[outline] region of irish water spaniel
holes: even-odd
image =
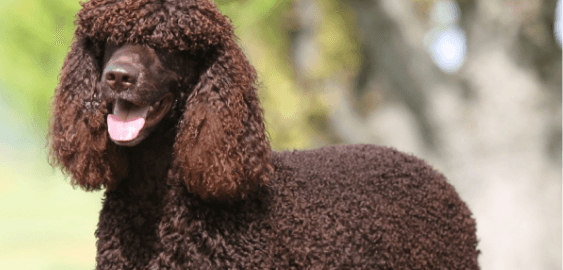
[[[256,73],[237,44],[230,21],[208,0],[93,0],[83,4],[78,14],[74,43],[64,63],[55,96],[50,135],[51,162],[70,176],[73,184],[88,190],[106,189],[97,231],[97,269],[478,269],[475,224],[467,207],[444,177],[421,160],[388,148],[369,145],[338,146],[309,151],[273,152],[266,137],[263,115],[256,92]]]

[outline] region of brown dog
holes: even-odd
[[[96,235],[98,239],[97,269],[478,269],[475,226],[469,210],[443,176],[418,159],[387,148],[367,145],[329,147],[311,151],[273,153],[266,138],[263,117],[255,87],[256,73],[234,41],[233,29],[227,18],[208,0],[93,0],[86,3],[78,14],[76,38],[64,64],[55,97],[51,133],[52,163],[70,175],[73,183],[87,190],[107,188]]]

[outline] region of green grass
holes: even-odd
[[[0,269],[93,269],[95,258],[95,242],[94,233],[101,204],[101,192],[93,193],[86,193],[80,190],[73,190],[71,186],[60,173],[51,169],[44,158],[32,153],[20,154],[15,160],[5,155],[0,155],[0,230]]]

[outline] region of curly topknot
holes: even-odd
[[[129,43],[144,44],[157,48],[165,48],[170,50],[193,51],[206,51],[232,40],[233,36],[233,30],[229,19],[220,13],[214,4],[209,0],[169,1],[140,0],[132,1],[94,0],[83,4],[83,8],[78,13],[77,29],[75,33],[77,37],[87,37],[99,42],[108,41],[119,44]]]

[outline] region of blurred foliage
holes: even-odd
[[[77,1],[53,1],[45,0],[23,1],[7,0],[0,5],[0,82],[2,86],[0,90],[0,97],[13,109],[18,112],[23,120],[21,125],[31,125],[35,133],[44,135],[47,127],[49,107],[49,100],[57,83],[58,74],[72,37],[74,14],[79,7]]]
[[[263,86],[260,93],[266,116],[266,123],[274,149],[287,150],[309,148],[338,141],[328,135],[327,116],[330,112],[330,105],[336,103],[339,95],[325,92],[325,81],[338,76],[348,78],[356,73],[359,65],[359,49],[353,26],[354,20],[352,10],[341,2],[332,0],[317,2],[320,8],[320,17],[315,19],[314,32],[314,41],[318,60],[313,65],[309,65],[306,74],[298,74],[295,62],[292,58],[292,38],[301,28],[294,1],[289,0],[277,1],[241,1],[224,0],[217,1],[223,13],[231,18],[236,28],[236,33],[240,39],[240,43],[259,75],[259,79]]]
[[[280,1],[273,1],[217,1],[223,13],[232,19],[237,35],[240,39],[240,43],[251,62],[257,70],[262,88],[260,93],[262,104],[265,109],[268,133],[274,147],[284,149],[292,145],[298,148],[306,147],[309,143],[303,134],[305,130],[303,123],[303,119],[299,117],[302,106],[294,81],[289,58],[287,54],[289,49],[290,39],[284,24],[284,20],[291,8],[291,1],[286,0]]]

